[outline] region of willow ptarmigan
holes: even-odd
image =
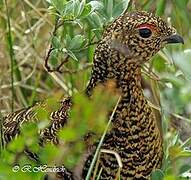
[[[90,96],[92,91],[97,84],[106,82],[114,79],[121,94],[121,99],[118,105],[112,120],[112,129],[107,133],[101,148],[104,149],[112,150],[118,153],[122,160],[123,167],[120,173],[121,179],[149,179],[152,170],[161,167],[163,157],[162,138],[154,114],[145,97],[141,85],[141,66],[147,61],[168,43],[183,43],[182,37],[177,34],[175,29],[169,26],[159,17],[154,16],[153,13],[142,12],[127,12],[120,16],[108,26],[104,32],[101,40],[96,49],[94,57],[92,75],[86,90],[87,95]],[[19,128],[23,121],[29,121],[34,114],[32,108],[9,114],[5,119],[3,125],[3,130],[4,138],[7,144],[19,131]],[[52,113],[50,126],[44,130],[43,134],[41,139],[50,140],[57,144],[57,139],[56,134],[57,130],[63,126],[68,117],[67,113],[70,106],[69,100],[65,101],[62,108],[57,111]],[[102,169],[100,179],[115,179],[118,168],[118,163],[113,155],[102,153],[100,159],[100,163],[98,170]],[[82,179],[84,179],[91,162],[94,152],[86,159],[82,174]],[[72,175],[67,179],[73,179]]]

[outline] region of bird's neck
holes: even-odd
[[[141,114],[142,108],[144,108],[146,99],[145,98],[143,94],[143,92],[141,84],[141,67],[136,65],[133,63],[128,63],[125,69],[125,72],[121,73],[119,74],[121,74],[117,82],[118,87],[121,93],[121,99],[119,103],[115,114],[113,120],[113,126],[116,127],[124,127],[124,123],[125,125],[130,119],[134,119],[135,121],[132,125],[138,126],[141,121],[141,117],[139,120],[138,115]],[[134,113],[137,113],[137,115],[130,115]],[[131,126],[131,123],[129,123],[128,126]],[[136,117],[132,117],[130,116],[135,116]]]
[[[113,124],[117,126],[120,125],[116,123],[124,123],[121,121],[125,121],[126,118],[122,116],[127,116],[130,112],[130,111],[134,112],[134,109],[136,109],[140,108],[142,102],[144,104],[145,99],[142,91],[141,82],[141,67],[135,64],[136,63],[132,63],[128,62],[130,63],[124,63],[121,69],[118,69],[116,73],[116,78],[114,79],[117,85],[117,88],[121,94],[121,99],[119,103],[117,108],[117,112],[114,115],[119,117],[114,117]],[[87,94],[90,95],[95,86],[101,83],[101,84],[106,82],[111,79],[107,78],[106,80],[95,78],[96,76],[95,72],[93,72],[93,75],[86,90]]]
[[[131,129],[139,129],[141,128],[143,132],[147,133],[151,130],[151,126],[157,133],[159,132],[155,119],[153,112],[146,99],[144,96],[141,84],[141,68],[140,66],[130,62],[128,63],[124,63],[121,70],[119,68],[118,71],[118,75],[116,72],[116,78],[114,79],[117,83],[117,87],[121,93],[121,99],[118,105],[112,121],[113,126],[113,130],[116,132],[122,132],[122,131],[126,132],[126,130]],[[100,83],[104,83],[105,81],[109,80],[109,78],[105,79],[95,79],[93,78],[97,76],[94,70],[94,75],[91,79],[89,84],[86,90],[90,95],[92,90],[95,86]]]
[[[141,81],[141,67],[136,65],[133,63],[128,63],[126,67],[124,72],[122,74],[120,71],[120,75],[117,80],[117,85],[120,90],[122,98],[122,100],[126,100],[124,101],[129,104],[134,99],[138,98],[139,96],[143,96],[142,92]]]
[[[100,79],[101,75],[98,73],[97,75],[96,71],[93,71],[92,76],[86,90],[87,95],[89,96],[91,95],[93,90],[95,87],[96,86],[100,84],[107,83],[108,80],[112,80],[112,79],[116,82],[117,88],[120,92],[123,100],[128,104],[133,99],[140,97],[138,96],[143,96],[142,92],[141,81],[141,67],[137,65],[134,63],[128,62],[130,63],[125,63],[124,62],[122,70],[119,66],[119,69],[115,70],[117,72],[107,72],[108,77],[106,79],[105,77],[101,78]],[[115,73],[116,74],[113,79],[113,75],[109,75],[109,74],[113,74]]]

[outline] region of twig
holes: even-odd
[[[73,51],[75,52],[80,52],[86,49],[90,46],[97,44],[101,41],[99,40],[100,41],[96,41],[91,43],[86,44],[83,48],[76,50]]]
[[[68,60],[70,56],[68,54],[65,58],[56,68],[51,68],[48,63],[50,57],[52,52],[54,49],[52,45],[52,42],[49,46],[49,48],[45,57],[44,61],[44,65],[45,69],[49,72],[54,72],[65,73],[69,73],[71,74],[76,72],[76,70],[73,71],[69,70],[62,71],[61,69],[63,65],[67,62],[68,62]],[[56,36],[57,31],[64,23],[68,21],[73,21],[71,20],[59,21],[59,20],[57,17],[55,24],[53,32],[52,33],[51,32],[52,36]],[[84,50],[88,48],[88,47],[96,44],[100,42],[98,41],[92,42],[95,37],[95,35],[84,47],[78,50],[74,50],[74,52],[79,52]],[[87,67],[89,67],[88,65]]]
[[[92,67],[92,63],[88,63],[84,65],[83,64],[83,68],[82,66],[81,68],[76,70],[72,70],[66,69],[61,71],[61,70],[58,72],[63,73],[74,74],[87,69],[91,67]]]
[[[48,66],[48,61],[50,57],[51,53],[54,49],[52,45],[52,42],[49,46],[49,48],[45,57],[44,64],[45,69],[49,72],[53,72],[56,71],[61,68],[61,67],[64,63],[65,61],[58,66],[55,70],[50,68],[49,64]],[[53,30],[52,35],[55,36],[58,29],[63,25],[64,21],[59,21],[58,17],[57,19],[56,17],[54,29]],[[68,56],[67,57],[68,59]]]

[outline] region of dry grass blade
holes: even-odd
[[[85,179],[88,180],[90,179],[92,170],[93,170],[93,168],[97,158],[100,151],[100,149],[106,134],[108,130],[114,115],[118,105],[121,99],[121,95],[118,99],[118,100],[112,113],[110,117],[109,122],[108,122],[103,134],[100,140],[98,145],[94,156],[89,169],[87,175]]]
[[[152,102],[148,101],[149,106],[150,106],[155,109],[159,111],[161,114],[164,110],[165,111],[171,115],[175,117],[185,121],[191,124],[191,123],[190,119],[184,117],[178,114],[168,111],[163,108],[159,107],[158,106],[153,104]]]
[[[143,67],[143,71],[142,72],[151,79],[155,80],[156,81],[160,81],[161,80],[152,70],[151,72],[151,68],[150,70],[145,64]]]
[[[103,170],[102,166],[96,179],[97,180],[99,180],[102,172]]]
[[[120,179],[120,174],[122,167],[123,167],[122,162],[120,155],[116,152],[112,150],[102,149],[99,151],[102,153],[106,153],[115,155],[116,159],[118,163],[119,168],[118,169],[115,179],[115,180]]]
[[[14,103],[15,95],[14,84],[13,86],[14,82],[14,67],[16,63],[15,62],[14,52],[13,47],[12,35],[11,30],[11,26],[9,12],[7,1],[6,0],[4,1],[5,5],[7,20],[7,26],[8,32],[7,36],[9,49],[9,53],[11,62],[11,83],[12,97],[11,106],[11,110],[14,111]]]
[[[35,8],[35,7],[32,3],[27,0],[24,0],[24,2],[36,12],[39,16],[44,18],[44,19],[49,25],[53,26],[52,22],[47,18],[45,18],[43,14]]]
[[[101,153],[112,154],[114,155],[117,161],[119,167],[117,172],[116,175],[115,180],[120,179],[120,174],[122,167],[123,167],[122,162],[120,155],[116,152],[112,150],[105,149],[101,149],[99,155],[97,159],[97,161],[93,176],[93,180],[97,177],[96,176],[99,164],[99,161]],[[97,178],[97,180],[99,176],[100,176],[103,169],[101,167],[101,170],[100,170]]]

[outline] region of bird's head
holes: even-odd
[[[179,35],[177,33],[175,29],[167,24],[164,20],[159,17],[154,16],[152,13],[142,11],[140,12],[130,12],[123,15],[113,23],[106,33],[108,33],[110,37],[110,48],[118,51],[125,56],[137,62],[138,60],[141,63],[148,60],[161,49],[167,44],[172,43],[184,43],[183,38]]]
[[[114,21],[105,31],[101,40],[96,49],[94,57],[94,62],[92,76],[90,82],[86,91],[90,91],[98,82],[103,82],[109,79],[120,80],[122,78],[129,76],[129,69],[131,72],[135,72],[134,69],[141,66],[143,63],[147,61],[167,44],[172,43],[184,43],[182,37],[176,33],[176,30],[159,17],[154,16],[152,13],[148,13],[143,11],[139,12],[129,12],[125,13]]]

